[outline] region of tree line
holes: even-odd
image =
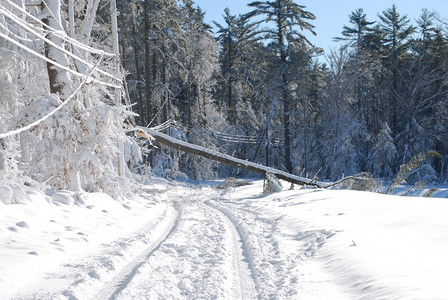
[[[327,53],[310,43],[305,36],[314,33],[314,14],[294,0],[258,1],[249,3],[250,13],[235,16],[229,9],[223,11],[224,22],[211,26],[204,21],[205,12],[191,0],[119,0],[115,1],[95,0],[72,1],[50,0],[27,3],[22,0],[0,0],[0,178],[2,185],[19,183],[43,189],[84,191],[103,191],[120,198],[128,191],[134,174],[183,175],[197,179],[249,174],[206,159],[167,148],[136,137],[135,124],[163,131],[173,137],[245,160],[276,168],[303,177],[334,181],[344,176],[368,171],[378,178],[390,179],[400,171],[400,166],[416,158],[426,158],[413,175],[413,181],[447,181],[447,41],[446,24],[437,14],[425,9],[414,23],[394,6],[379,13],[376,20],[369,19],[361,8],[351,13],[337,40],[342,42],[342,46]],[[430,149],[442,155],[425,155]]]
[[[144,126],[161,124],[171,119],[177,123],[170,133],[198,144],[300,175],[334,180],[342,176],[367,171],[380,178],[391,178],[403,164],[419,153],[435,150],[444,157],[427,161],[419,175],[443,180],[447,178],[447,55],[446,25],[435,12],[425,9],[414,23],[394,5],[379,13],[376,20],[370,20],[361,8],[352,12],[336,41],[342,41],[341,47],[326,54],[307,40],[306,33],[314,34],[314,14],[294,0],[258,1],[248,3],[251,13],[234,16],[228,8],[223,13],[224,23],[214,22],[215,32],[204,20],[204,11],[190,0],[180,2],[164,0],[140,1],[119,1],[122,62],[128,72],[127,81],[138,117],[137,122]],[[178,169],[195,178],[234,174],[238,172],[185,154],[180,154],[164,149],[150,158],[153,168],[164,172],[168,166]]]

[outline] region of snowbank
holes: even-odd
[[[190,181],[179,184],[163,180],[153,179],[153,185],[141,187],[140,196],[123,203],[102,194],[86,194],[77,200],[71,192],[61,191],[50,197],[31,191],[25,193],[29,200],[7,205],[0,202],[0,299],[19,297],[38,299],[56,296],[69,298],[92,299],[99,295],[108,298],[112,295],[121,299],[146,298],[152,295],[172,295],[176,298],[190,299],[195,296],[216,294],[231,300],[231,295],[243,295],[237,287],[255,285],[255,297],[263,299],[448,299],[448,260],[445,255],[448,251],[448,200],[440,198],[404,197],[353,191],[312,189],[285,190],[269,195],[263,195],[263,180],[250,181],[250,185],[220,185],[221,189],[210,183],[192,186]],[[237,271],[239,278],[235,280],[235,271],[242,266],[240,260],[247,264],[248,272]],[[444,195],[445,190],[438,188],[437,195]],[[235,252],[241,256],[234,261]]]
[[[119,202],[104,194],[99,193],[83,194],[79,199],[75,199],[73,193],[66,191],[55,193],[52,197],[46,196],[38,192],[28,191],[26,195],[29,199],[26,204],[0,204],[0,298],[5,299],[21,293],[35,292],[44,287],[48,289],[48,283],[41,282],[53,272],[60,274],[61,266],[72,264],[88,254],[101,253],[107,245],[121,238],[127,237],[150,221],[161,215],[167,206],[154,197],[148,198],[138,197],[129,201]],[[51,280],[52,289],[56,290],[62,286],[66,285],[69,279],[61,275],[60,278]],[[89,278],[93,280],[105,266],[97,266],[93,268]],[[125,255],[118,256],[113,263],[117,264],[126,259]],[[133,245],[122,243],[122,247],[130,249]],[[141,245],[137,242],[133,243],[141,247],[146,246],[142,240]],[[150,193],[154,187],[147,187]]]
[[[235,211],[242,208],[247,211],[258,212],[259,218],[279,220],[279,233],[287,237],[280,240],[279,245],[284,244],[286,249],[292,244],[296,245],[292,251],[300,252],[303,259],[299,281],[302,285],[303,299],[328,299],[330,294],[332,299],[448,299],[448,286],[445,281],[448,276],[448,219],[446,215],[448,208],[448,200],[439,198],[402,197],[363,192],[334,190],[307,189],[283,192],[266,196],[259,195],[262,189],[260,181],[252,185],[237,188],[222,197],[222,201],[232,204]],[[297,241],[303,241],[302,247],[297,247]]]

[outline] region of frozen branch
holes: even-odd
[[[84,78],[86,76],[69,68],[57,63],[41,54],[25,46],[6,35],[0,32],[0,37],[1,37],[21,48],[37,57],[42,59],[74,75]],[[91,74],[90,72],[87,79],[91,81],[91,82],[115,88],[121,88],[121,85],[117,85],[100,81],[90,76]]]
[[[44,36],[35,31],[31,28],[20,18],[4,9],[0,7],[0,13],[2,13],[12,21],[16,24],[39,38],[55,48],[71,57],[76,60],[89,67],[93,69],[94,65],[68,51],[62,47],[59,46]],[[104,75],[120,82],[120,83],[123,81],[112,74],[106,72],[100,69],[96,69],[96,71]]]
[[[65,101],[49,113],[43,117],[28,125],[5,133],[0,134],[0,139],[16,135],[23,132],[31,129],[46,120],[60,110],[73,99],[76,95],[81,89],[89,80],[90,76],[98,65],[99,65],[102,59],[102,56],[99,61],[97,63],[90,71],[88,75],[84,76],[84,80],[81,83],[71,94]]]
[[[68,36],[65,32],[60,30],[56,30],[43,22],[38,18],[34,16],[27,11],[16,4],[10,0],[3,0],[5,1],[10,5],[16,9],[23,13],[28,17],[35,21],[57,36],[87,52],[108,56],[114,57],[116,55],[115,54],[108,52],[102,51],[91,47],[80,42],[75,39]]]

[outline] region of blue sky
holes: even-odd
[[[296,3],[306,6],[308,11],[312,12],[317,17],[313,22],[318,37],[310,36],[309,40],[317,46],[322,47],[327,53],[330,48],[337,48],[337,43],[333,42],[332,38],[341,35],[342,27],[349,24],[349,16],[351,12],[358,8],[363,8],[367,15],[368,21],[374,21],[378,19],[376,15],[395,4],[402,15],[407,15],[410,19],[415,20],[420,16],[422,8],[427,8],[431,11],[437,11],[443,19],[448,18],[448,0],[428,0],[424,1],[406,0],[397,0],[393,1],[383,0],[358,1],[354,0],[297,0]],[[253,1],[237,0],[195,0],[196,4],[206,11],[206,21],[211,24],[212,20],[222,24],[224,23],[222,16],[224,8],[228,7],[231,13],[235,15],[251,11],[247,4]]]

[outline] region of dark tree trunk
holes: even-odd
[[[283,85],[283,100],[284,112],[283,116],[284,128],[284,138],[285,164],[286,170],[290,173],[292,173],[291,150],[290,127],[290,104],[289,97],[287,89],[287,79],[285,74],[282,75]]]
[[[134,44],[135,66],[136,69],[137,85],[138,101],[139,105],[140,125],[144,126],[145,125],[147,124],[145,119],[143,101],[142,91],[141,84],[140,63],[140,58],[137,40],[136,34],[137,36],[135,23],[133,26]]]
[[[153,111],[152,99],[151,78],[151,67],[150,62],[151,58],[150,51],[150,46],[149,42],[150,42],[149,32],[150,28],[149,17],[149,9],[150,11],[149,5],[150,1],[145,1],[144,9],[145,21],[144,19],[145,37],[145,91],[146,113],[146,122],[148,125],[151,120],[153,115],[152,111]]]

